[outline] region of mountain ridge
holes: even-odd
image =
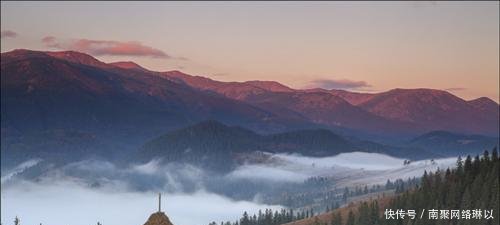
[[[278,114],[283,111],[294,112],[303,117],[309,118],[316,123],[325,123],[329,125],[337,125],[350,119],[351,113],[347,111],[334,116],[328,113],[322,116],[311,114],[310,111],[321,111],[321,105],[312,103],[319,93],[323,93],[343,99],[359,112],[364,111],[372,116],[365,115],[353,120],[364,122],[368,124],[376,121],[380,124],[394,124],[384,127],[372,125],[371,132],[381,129],[387,131],[395,130],[393,134],[414,129],[413,134],[421,133],[438,129],[448,129],[452,131],[467,133],[480,133],[488,135],[498,135],[498,104],[486,97],[482,97],[475,100],[467,101],[443,90],[424,88],[407,89],[397,88],[378,93],[360,93],[334,89],[328,90],[319,88],[302,90],[288,88],[275,91],[269,88],[261,88],[253,86],[246,86],[249,82],[222,82],[199,76],[193,76],[177,71],[161,73],[165,76],[181,80],[195,88],[215,92],[227,97],[247,102],[263,108],[272,109],[279,105],[283,105],[274,111]],[[294,105],[284,106],[282,101],[284,96],[290,100],[299,95],[304,96]],[[298,103],[307,108],[297,109]],[[361,125],[353,128],[361,129]],[[272,101],[273,98],[278,100]]]
[[[336,90],[315,89],[305,90],[294,89],[273,81],[223,82],[200,76],[194,76],[177,71],[159,72],[137,69],[138,64],[129,61],[124,64],[104,63],[87,54],[72,51],[46,52],[21,49],[1,54],[2,139],[10,142],[2,145],[2,154],[4,149],[19,148],[18,141],[37,133],[45,135],[42,131],[72,132],[89,134],[97,140],[125,144],[114,147],[118,150],[124,146],[131,151],[149,139],[160,134],[210,119],[250,129],[256,132],[268,134],[297,130],[320,128],[328,129],[343,135],[381,140],[404,139],[435,130],[446,130],[459,133],[498,136],[498,104],[486,97],[466,101],[447,92],[433,89],[394,89],[387,92],[367,94]],[[39,144],[22,148],[37,148]]]
[[[492,149],[497,146],[499,141],[498,137],[491,137],[480,135],[470,135],[440,130],[439,130],[426,133],[416,137],[408,141],[408,145],[411,146],[416,147],[430,151],[440,154],[446,155],[457,154],[463,155],[472,154],[479,154],[485,150]]]

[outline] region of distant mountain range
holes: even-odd
[[[160,73],[172,81],[186,84],[197,89],[214,92],[230,98],[240,100],[268,110],[280,116],[296,116],[300,119],[305,119],[311,122],[327,126],[344,127],[361,131],[381,133],[393,135],[400,134],[416,134],[436,130],[447,130],[462,133],[473,133],[498,136],[499,105],[491,99],[484,97],[469,101],[464,100],[445,91],[432,89],[395,89],[385,92],[373,94],[349,92],[342,90],[327,90],[318,88],[305,90],[295,90],[274,81],[221,82],[202,77],[188,75],[178,71]]]
[[[2,162],[7,151],[22,155],[32,152],[57,152],[89,154],[108,154],[117,157],[135,151],[147,141],[175,130],[208,120],[219,121],[230,126],[239,126],[251,137],[262,137],[277,133],[284,133],[298,140],[319,137],[329,130],[342,135],[365,138],[372,137],[388,140],[402,140],[435,130],[444,130],[456,133],[474,134],[498,137],[499,105],[490,99],[483,97],[468,102],[445,91],[428,89],[394,89],[386,92],[370,94],[350,92],[342,90],[311,89],[305,90],[294,89],[273,81],[221,82],[204,77],[188,75],[179,71],[155,72],[144,68],[133,62],[104,63],[86,54],[72,51],[58,52],[46,52],[26,50],[15,50],[1,54],[1,114]],[[332,142],[348,151],[360,148],[339,140],[331,133]],[[301,137],[294,136],[293,132],[299,130],[316,130],[314,134],[300,131]],[[294,151],[304,151],[306,147],[293,147]],[[277,152],[287,148],[280,146],[273,146]],[[375,146],[370,142],[365,142],[366,146]],[[322,153],[318,149],[310,155]],[[257,147],[270,149],[270,145]]]

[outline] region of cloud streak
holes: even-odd
[[[1,31],[1,38],[14,38],[18,36],[19,35],[15,32],[10,30],[5,30]]]
[[[346,79],[317,79],[319,80],[314,80],[310,82],[310,86],[313,87],[318,87],[328,89],[359,89],[368,87],[372,87],[367,82],[363,81],[354,81]]]
[[[448,88],[443,90],[450,91],[463,91],[467,89],[468,88],[458,87],[451,87],[453,88]]]
[[[78,39],[67,41],[60,41],[55,37],[51,36],[47,36],[41,39],[42,42],[46,47],[59,49],[64,50],[71,50],[83,52],[96,56],[102,56],[106,55],[111,56],[140,56],[156,58],[173,58],[163,51],[149,46],[144,45],[141,43],[136,41],[120,42],[122,41],[104,40]]]

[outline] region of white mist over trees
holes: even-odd
[[[207,189],[204,179],[215,179],[214,174],[208,174],[203,170],[195,166],[184,164],[162,164],[159,158],[144,164],[133,164],[122,168],[108,161],[88,160],[71,163],[50,169],[34,181],[15,176],[32,167],[42,164],[42,160],[30,160],[2,174],[2,191],[1,195],[2,205],[2,224],[7,224],[18,215],[23,220],[23,224],[60,224],[83,225],[94,224],[98,221],[105,225],[142,224],[148,215],[157,210],[156,193],[161,192],[166,194],[163,204],[165,210],[174,224],[191,225],[205,224],[222,219],[231,221],[237,219],[245,211],[252,214],[262,209],[281,209],[281,206],[259,203],[259,189],[253,199],[245,200],[235,200],[220,193],[216,194]],[[424,170],[433,171],[439,167],[444,168],[453,165],[456,159],[445,159],[437,160],[432,164],[430,160],[416,161],[404,166],[405,160],[381,154],[355,152],[329,157],[306,157],[295,154],[271,154],[272,161],[266,163],[242,165],[226,175],[218,178],[221,182],[235,182],[242,180],[257,182],[283,184],[298,184],[311,177],[323,176],[334,177],[352,175],[351,183],[338,183],[344,185],[351,185],[355,182],[367,184],[385,182],[389,179],[412,177],[421,175]],[[150,181],[159,182],[154,185],[145,186],[140,183]]]

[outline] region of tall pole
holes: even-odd
[[[159,203],[158,207],[159,205],[158,212],[161,212],[161,193],[159,193],[159,200],[158,205]]]

